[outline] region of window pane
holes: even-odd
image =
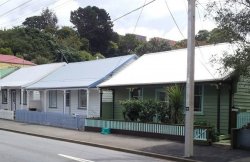
[[[202,111],[202,89],[203,91],[202,85],[195,85],[195,93],[194,100],[195,98],[194,105],[194,111]]]
[[[38,91],[33,91],[33,100],[40,100],[40,92]]]
[[[66,91],[66,106],[70,106],[70,91]]]
[[[80,90],[79,93],[79,107],[82,108],[86,108],[87,104],[87,97],[86,90]]]
[[[53,107],[53,108],[57,107],[57,91],[49,91],[49,107]]]
[[[140,88],[135,88],[137,89],[133,89],[131,93],[131,98],[134,99],[141,99],[142,97],[142,89]]]
[[[7,90],[5,89],[3,90],[2,91],[2,103],[7,103]]]

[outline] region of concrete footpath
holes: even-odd
[[[5,120],[0,120],[0,130],[3,130],[32,135],[47,138],[59,140],[76,143],[105,148],[132,153],[148,156],[171,160],[176,161],[193,161],[216,162],[250,162],[250,151],[238,150],[234,150],[230,149],[230,146],[220,145],[206,146],[194,145],[194,157],[190,158],[183,158],[184,144],[179,142],[162,139],[155,139],[149,138],[120,135],[113,134],[107,135],[103,135],[99,133],[80,131],[58,128],[46,126],[36,125]]]

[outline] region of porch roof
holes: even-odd
[[[124,65],[136,59],[138,57],[135,55],[128,55],[126,56],[116,57],[104,59],[96,60],[81,62],[74,63],[70,63],[63,67],[57,70],[51,74],[37,82],[27,87],[27,89],[51,89],[56,88],[60,89],[67,88],[75,88],[73,87],[82,88],[89,88],[94,87],[111,76]]]
[[[20,88],[25,87],[41,79],[49,74],[60,67],[64,66],[67,63],[51,63],[53,64],[36,65],[38,66],[25,67],[21,68],[18,70],[12,73],[4,78],[0,80],[0,87],[5,88],[18,87]]]
[[[177,50],[146,54],[141,57],[115,76],[108,80],[97,86],[99,87],[108,87],[136,85],[149,85],[162,84],[181,83],[185,83],[187,78],[187,49],[181,49]],[[224,54],[234,54],[235,46],[228,43],[222,43],[215,45],[209,45],[197,47],[195,49],[195,81],[199,82],[206,81],[213,81],[222,80],[231,74],[232,70],[224,71],[222,69],[223,65],[221,59]]]

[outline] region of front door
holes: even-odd
[[[11,90],[11,110],[16,110],[16,90]]]

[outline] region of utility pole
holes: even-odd
[[[187,49],[187,72],[186,93],[186,99],[185,128],[185,140],[184,155],[185,157],[189,157],[193,156],[193,131],[194,111],[194,68],[195,64],[194,60],[195,56],[195,0],[188,0],[188,28]]]

